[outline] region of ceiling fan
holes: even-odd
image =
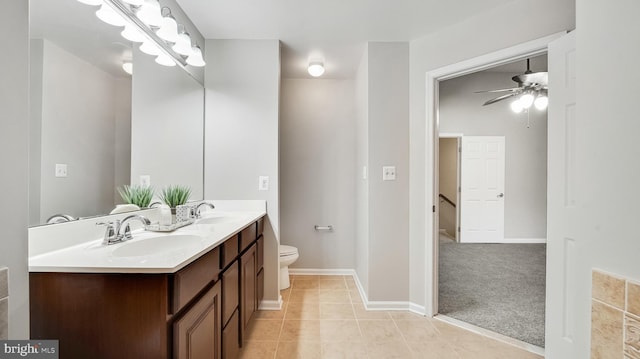
[[[533,72],[530,68],[530,59],[527,59],[527,70],[522,74],[514,76],[511,79],[518,84],[518,87],[502,89],[479,91],[475,93],[498,93],[507,92],[507,93],[487,101],[482,105],[485,106],[511,98],[516,98],[511,104],[511,109],[517,113],[527,110],[533,105],[539,110],[543,110],[547,108],[548,104],[548,72]]]

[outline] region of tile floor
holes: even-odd
[[[291,287],[281,292],[284,303],[281,311],[258,311],[250,328],[240,358],[251,359],[297,358],[306,359],[348,358],[353,359],[365,358],[376,359],[406,358],[461,359],[536,359],[542,357],[431,318],[427,318],[405,311],[366,311],[354,281],[351,276],[291,276]]]

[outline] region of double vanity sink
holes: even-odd
[[[264,209],[247,210],[213,211],[196,220],[194,224],[167,233],[153,232],[132,228],[133,239],[110,245],[103,244],[94,223],[75,225],[79,230],[72,235],[61,225],[47,229],[51,240],[59,239],[60,246],[53,248],[42,233],[33,233],[34,243],[29,243],[34,255],[29,258],[31,339],[59,339],[60,356],[64,358],[237,358],[244,333],[258,307],[264,291]],[[83,228],[90,238],[77,239]],[[145,213],[153,222],[155,213]]]

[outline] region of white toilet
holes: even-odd
[[[289,273],[289,265],[293,264],[299,257],[298,249],[296,247],[284,245],[279,245],[279,255],[280,277],[280,290],[286,289],[290,286]]]

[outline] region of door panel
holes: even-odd
[[[505,136],[463,136],[462,140],[461,167],[460,222],[460,242],[479,242],[483,243],[498,242],[504,240],[504,190],[505,162]]]

